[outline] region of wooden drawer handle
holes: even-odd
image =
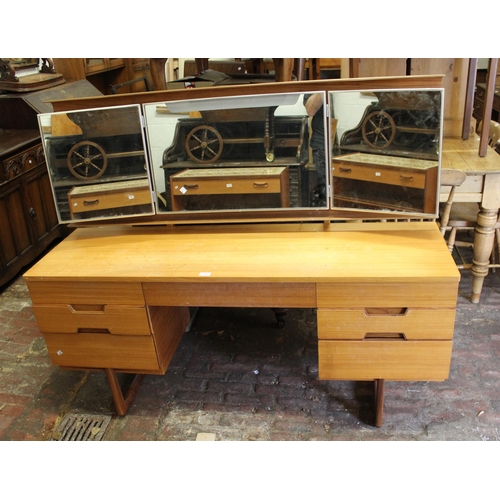
[[[110,330],[106,328],[78,328],[77,331],[78,334],[111,334]]]
[[[414,177],[412,176],[410,176],[400,175],[400,179],[401,181],[412,182],[414,181]]]
[[[72,313],[77,314],[87,314],[104,313],[105,309],[105,305],[101,304],[69,304],[68,307]]]
[[[351,168],[339,167],[339,171],[343,173],[351,173],[352,171],[352,169]]]
[[[187,190],[192,189],[198,189],[198,184],[194,184],[192,185],[186,185],[182,186]]]
[[[83,202],[84,206],[89,206],[98,205],[99,203],[99,199],[95,199],[97,200],[93,200],[89,201],[90,200],[84,200]]]
[[[269,186],[267,182],[257,183],[259,182],[254,182],[253,185],[254,188],[268,188],[268,186]]]
[[[384,332],[367,332],[365,335],[364,340],[406,340],[406,337],[404,333]]]
[[[366,316],[404,316],[408,313],[408,308],[364,308]]]

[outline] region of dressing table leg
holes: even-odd
[[[375,397],[375,423],[376,427],[381,427],[383,422],[384,403],[385,389],[385,379],[377,379],[374,381]]]
[[[116,370],[106,368],[105,370],[109,385],[112,393],[117,414],[120,416],[124,416],[127,412],[136,394],[145,375],[143,374],[136,374],[126,394],[124,395],[117,378]]]

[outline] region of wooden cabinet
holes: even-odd
[[[0,253],[0,285],[5,283],[15,275],[22,267],[26,265],[60,234],[58,220],[54,205],[50,183],[41,145],[40,142],[26,149],[21,149],[15,154],[3,160],[3,173],[6,180],[0,184],[0,224],[1,230]]]
[[[439,164],[438,160],[425,160],[414,158],[406,158],[359,153],[336,156],[332,160],[332,171],[334,190],[334,199],[337,206],[364,206],[370,208],[380,208],[396,210],[405,209],[419,211],[423,213],[434,213],[436,209],[437,195],[435,187],[437,183]],[[375,189],[376,184],[384,184],[383,189]]]
[[[74,81],[86,79],[100,91],[104,94],[112,94],[112,86],[123,84],[144,76],[148,76],[151,82],[148,60],[141,59],[119,58],[56,58],[53,60],[56,71],[62,74],[67,81]],[[141,81],[117,89],[117,93],[139,92],[147,90],[145,82]]]

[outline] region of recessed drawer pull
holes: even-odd
[[[78,334],[111,334],[110,330],[106,328],[78,328],[77,331]]]
[[[269,186],[270,185],[266,182],[258,183],[259,182],[254,182],[253,185],[254,188],[268,188]]]
[[[366,316],[404,316],[408,313],[408,308],[364,308]]]
[[[99,203],[99,199],[95,199],[95,200],[88,201],[90,200],[84,200],[83,202],[84,206],[89,206],[98,205]]]
[[[192,185],[185,185],[183,186],[185,190],[194,189],[198,189],[198,184],[194,184]]]
[[[365,335],[364,340],[407,340],[405,335],[404,333],[386,332],[367,332]]]
[[[352,169],[351,168],[339,167],[339,171],[343,173],[352,173]]]
[[[400,179],[401,181],[412,182],[414,181],[414,177],[412,176],[410,176],[400,175]]]
[[[68,307],[72,313],[77,314],[86,314],[105,313],[105,305],[101,304],[68,304]]]

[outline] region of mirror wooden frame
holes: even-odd
[[[308,93],[344,91],[366,91],[398,89],[442,89],[442,75],[429,75],[427,76],[390,77],[306,81],[257,84],[245,84],[230,86],[209,87],[178,90],[148,92],[52,101],[54,112],[81,110],[137,104],[141,105],[190,99],[202,99],[235,96],[242,96],[281,93]],[[351,219],[378,220],[389,217],[387,212],[359,209],[351,209],[347,211],[343,208],[335,207],[321,210],[305,208],[289,210],[265,210],[256,212],[251,210],[204,212],[163,212],[153,215],[130,218],[109,219],[104,222],[108,224],[121,224],[129,222],[135,224],[182,224],[205,223],[313,221],[330,221]],[[431,218],[433,214],[424,214],[390,211],[390,219],[407,219]],[[102,224],[104,221],[82,221],[75,224]]]

